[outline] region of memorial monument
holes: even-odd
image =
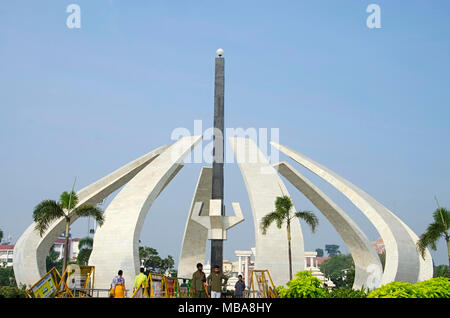
[[[231,136],[229,140],[245,183],[250,202],[255,232],[255,269],[270,270],[275,285],[284,285],[288,280],[288,259],[286,233],[272,225],[264,236],[260,228],[261,219],[273,210],[276,197],[289,194],[280,174],[308,198],[335,228],[350,250],[355,264],[355,280],[353,288],[367,287],[374,288],[395,280],[413,283],[431,278],[434,271],[430,254],[427,249],[423,260],[416,248],[417,236],[402,220],[364,191],[319,163],[285,146],[272,142],[273,149],[277,149],[333,186],[350,200],[368,219],[375,227],[385,243],[386,253],[386,264],[383,272],[379,259],[365,234],[348,215],[309,180],[287,162],[271,164],[252,139]],[[140,267],[138,248],[140,235],[145,218],[155,200],[183,167],[182,159],[202,140],[202,135],[182,137],[174,143],[157,148],[77,192],[80,204],[98,204],[115,191],[123,187],[117,195],[106,208],[104,225],[96,230],[89,265],[95,266],[95,288],[109,288],[112,278],[119,269],[123,270],[126,281],[132,282]],[[190,278],[197,263],[205,261],[207,240],[211,240],[211,266],[223,264],[223,243],[227,236],[227,230],[245,219],[238,202],[231,203],[235,215],[226,216],[224,202],[224,96],[225,62],[223,50],[219,49],[215,61],[213,165],[202,167],[188,212],[179,259],[178,274],[179,278]],[[31,285],[37,281],[46,273],[45,260],[54,241],[64,230],[64,219],[54,221],[41,238],[32,223],[15,244],[13,265],[17,283]],[[291,223],[292,243],[292,265],[294,273],[305,269],[304,245],[300,222],[295,218]],[[70,217],[71,222],[77,221],[75,217]]]

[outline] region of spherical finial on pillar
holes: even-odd
[[[216,54],[220,57],[222,57],[224,53],[224,50],[222,48],[218,48],[220,49],[217,49]]]

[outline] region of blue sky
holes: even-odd
[[[214,60],[216,48],[223,47],[226,60],[226,127],[280,128],[280,142],[303,153],[340,174],[369,193],[395,213],[419,235],[424,231],[436,206],[435,194],[443,206],[450,208],[450,120],[450,26],[449,1],[115,1],[5,1],[0,7],[0,202],[0,228],[15,241],[31,222],[33,206],[45,198],[57,199],[61,192],[70,188],[76,175],[78,190],[154,148],[169,143],[172,129],[183,126],[193,131],[194,120],[202,120],[205,128],[212,125]],[[146,219],[141,238],[143,243],[157,248],[162,255],[178,256],[186,218],[201,164],[186,166],[155,202]],[[246,221],[230,231],[225,247],[225,257],[234,258],[234,249],[250,249],[254,244],[252,218],[244,183],[236,164],[225,166],[225,201],[231,212],[231,201],[240,201]],[[348,251],[334,229],[300,193],[287,183],[297,209],[311,209],[319,214],[321,225],[314,236],[303,224],[306,250],[313,250],[330,243],[338,243],[344,253]],[[379,235],[363,215],[344,197],[320,179],[295,165],[341,206],[374,241]],[[380,4],[382,29],[368,29],[366,7],[372,3]],[[73,2],[81,6],[81,29],[68,29],[66,7]],[[432,255],[436,264],[447,263],[447,247],[442,239]],[[73,228],[73,235],[84,236],[87,231],[87,221],[79,221]]]

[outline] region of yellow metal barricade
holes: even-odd
[[[66,269],[66,270],[62,276],[62,280],[64,280],[69,288],[70,289],[78,292],[78,297],[84,297],[88,296],[92,297],[92,289],[94,289],[95,270],[94,266],[81,265],[75,264],[69,264]]]
[[[55,267],[54,267],[49,271],[45,275],[26,291],[27,297],[32,298],[58,298],[69,297],[73,298],[74,296],[65,282]]]
[[[278,298],[275,286],[268,270],[253,270],[250,272],[251,278],[251,289],[253,292],[258,291],[262,298]]]

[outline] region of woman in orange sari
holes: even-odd
[[[122,278],[123,272],[124,271],[120,270],[118,272],[118,276],[115,277],[111,285],[111,296],[114,298],[123,298],[126,296],[126,292],[125,281],[123,277]]]

